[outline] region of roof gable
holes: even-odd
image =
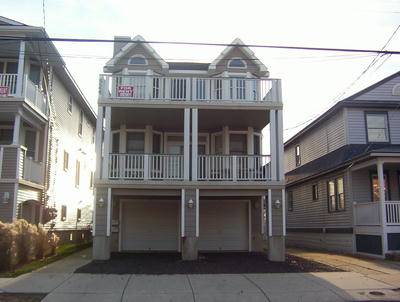
[[[231,43],[231,44],[224,49],[214,61],[210,64],[209,69],[211,71],[215,70],[222,60],[228,57],[231,52],[237,49],[238,49],[249,59],[257,66],[260,72],[265,74],[268,75],[268,70],[266,66],[256,57],[254,53],[249,47],[245,46],[239,46],[241,45],[245,45],[241,39],[237,38]]]
[[[149,44],[145,42],[145,40],[142,36],[138,35],[131,40],[124,46],[123,46],[115,56],[107,62],[105,66],[107,67],[111,67],[117,64],[120,60],[126,56],[139,45],[140,45],[160,64],[163,69],[168,69],[169,67],[168,65]],[[130,42],[130,41],[134,41],[133,42],[137,41],[140,43],[134,43]]]
[[[5,26],[4,25],[8,26],[12,25],[10,26],[25,26],[27,25],[20,22],[7,18],[3,16],[0,16],[0,27],[1,25]]]

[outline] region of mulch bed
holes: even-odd
[[[32,294],[10,293],[0,293],[0,301],[5,302],[38,302],[42,300],[46,295],[47,294]]]
[[[111,259],[106,261],[94,261],[77,269],[74,273],[105,274],[152,274],[156,275],[165,274],[233,274],[256,273],[288,273],[311,272],[337,272],[344,271],[333,267],[291,255],[286,255],[286,261],[281,263],[277,262],[270,262],[264,253],[208,253],[200,254],[199,260],[193,261],[182,261],[179,253],[117,253],[112,255]]]

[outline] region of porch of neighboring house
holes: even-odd
[[[400,162],[400,158],[392,155],[384,155],[382,156],[375,156],[364,162],[356,164],[351,167],[351,173],[352,177],[351,182],[352,192],[351,192],[354,205],[355,247],[356,253],[363,253],[383,257],[389,253],[400,252]]]

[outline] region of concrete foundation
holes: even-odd
[[[181,250],[182,260],[189,260],[187,261],[193,260],[197,260],[198,258],[198,246],[197,248],[198,238],[196,237],[183,237],[182,240],[182,248]]]
[[[104,236],[95,236],[93,239],[93,260],[108,260],[110,257],[110,237]]]
[[[268,240],[268,258],[270,261],[279,262],[284,262],[285,260],[285,237],[283,236],[270,236]]]

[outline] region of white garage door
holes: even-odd
[[[249,248],[248,234],[249,236],[248,223],[248,203],[239,201],[200,201],[199,214],[199,250],[204,251],[247,251]]]
[[[178,233],[179,201],[154,201],[150,200],[145,202],[137,201],[124,201],[122,208],[122,234],[121,238],[122,242],[121,246],[122,250],[129,251],[178,251],[178,243],[179,235]]]

